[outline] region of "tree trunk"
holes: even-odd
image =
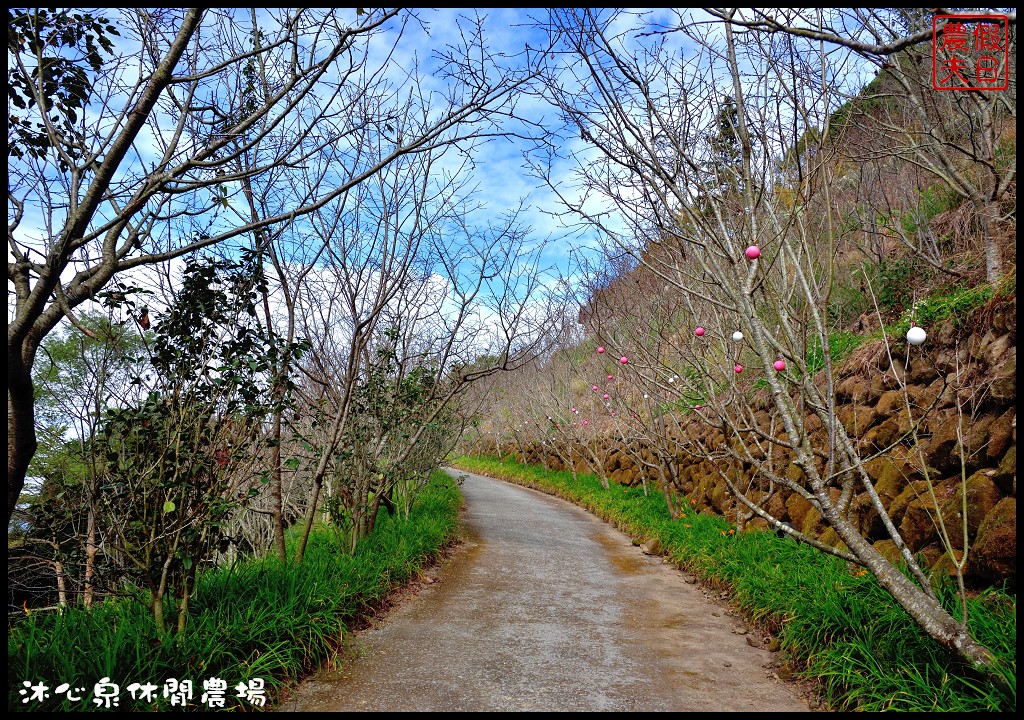
[[[278,559],[283,563],[287,563],[287,553],[284,534],[281,449],[281,421],[282,411],[279,407],[275,412],[272,434],[274,441],[272,452],[272,463],[273,471],[270,485],[274,551]],[[275,396],[279,389],[275,388]]]
[[[93,580],[95,572],[95,558],[98,550],[96,540],[96,514],[93,505],[93,498],[90,498],[90,504],[87,521],[86,556],[84,579],[84,604],[87,609],[92,607],[94,592]]]
[[[54,567],[57,581],[58,597],[58,605],[63,608],[67,606],[67,586],[66,575],[64,571],[64,566],[62,562],[58,560],[54,562]]]
[[[159,635],[162,636],[165,634],[165,623],[164,616],[163,599],[162,595],[158,595],[154,592],[151,598],[151,612]]]
[[[316,470],[313,475],[312,492],[295,556],[295,564],[301,564],[315,518],[319,497],[331,455],[337,444],[340,431],[345,415],[345,411],[339,411],[336,417],[332,427],[329,441],[323,450]]]
[[[30,462],[37,450],[37,440],[35,430],[34,401],[34,389],[29,366],[22,357],[19,345],[12,350],[9,345],[8,361],[8,525],[16,508],[25,480]]]
[[[193,572],[187,573],[183,581],[183,587],[178,610],[177,627],[178,633],[184,632],[187,623],[189,603],[192,588],[194,584],[195,566],[193,566]]]
[[[312,491],[309,505],[307,510],[295,555],[295,560],[296,564],[301,564],[303,560],[305,550],[314,521],[324,477],[323,472],[319,472],[314,475]]]
[[[815,493],[819,500],[823,516],[851,551],[873,573],[880,583],[929,636],[959,656],[994,683],[1004,685],[1003,681],[993,669],[997,661],[990,651],[971,637],[967,629],[955,620],[938,602],[899,571],[874,548],[851,524],[841,517],[828,498],[827,493]]]
[[[973,198],[973,204],[978,215],[979,224],[982,235],[984,246],[986,277],[987,282],[994,283],[998,280],[1002,273],[1002,255],[997,238],[993,234],[999,220],[999,209],[997,203],[987,198]]]

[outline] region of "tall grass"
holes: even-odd
[[[100,709],[92,697],[95,684],[108,677],[120,687],[120,710],[177,710],[161,692],[168,678],[193,680],[194,697],[185,709],[202,710],[203,679],[218,678],[227,681],[226,708],[253,709],[252,702],[236,697],[235,685],[262,678],[270,705],[279,690],[332,657],[351,625],[398,585],[406,582],[456,536],[461,495],[453,479],[437,471],[405,522],[383,515],[371,536],[350,556],[340,555],[328,529],[321,529],[312,536],[302,566],[284,565],[275,559],[249,560],[205,574],[197,585],[188,626],[182,634],[159,636],[149,613],[139,602],[125,599],[106,601],[90,611],[72,607],[59,614],[34,613],[10,628],[8,666],[9,710],[79,711]],[[42,682],[52,690],[44,702],[22,703],[24,682]],[[133,683],[152,683],[160,688],[153,703],[133,701],[127,686]],[[73,700],[54,692],[59,684],[68,682]]]
[[[659,538],[663,551],[679,566],[693,571],[705,582],[728,591],[734,604],[750,619],[778,635],[784,659],[806,678],[819,680],[825,702],[836,711],[1015,711],[1016,662],[1016,596],[994,589],[968,601],[971,633],[998,656],[1009,690],[998,690],[923,633],[912,619],[870,575],[852,575],[845,562],[766,531],[730,533],[731,526],[721,517],[694,513],[671,521],[662,497],[613,484],[610,490],[603,490],[596,476],[579,474],[575,482],[571,475],[489,458],[462,457],[453,463],[462,469],[525,484],[555,494],[584,507],[638,539]],[[956,613],[957,594],[949,584],[938,588],[945,605]]]

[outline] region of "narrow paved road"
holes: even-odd
[[[642,553],[625,535],[571,504],[539,492],[487,478],[453,471],[465,477],[464,535],[467,545],[441,568],[437,580],[394,610],[381,625],[359,634],[353,657],[301,685],[279,710],[286,711],[808,711],[796,688],[768,677],[769,652],[748,645],[745,636],[732,632],[740,623],[721,606],[713,604],[676,569]]]

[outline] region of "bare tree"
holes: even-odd
[[[300,561],[325,489],[329,515],[336,524],[349,523],[345,544],[351,547],[372,529],[379,507],[397,493],[407,498],[427,477],[427,466],[436,466],[450,447],[443,431],[462,432],[456,404],[467,384],[501,369],[516,367],[532,354],[545,315],[532,312],[532,303],[544,303],[536,250],[515,213],[478,227],[465,176],[441,147],[396,160],[371,180],[311,214],[309,223],[295,232],[308,232],[325,251],[300,288],[294,288],[299,333],[310,339],[310,351],[300,364],[309,412],[318,415],[319,432],[307,438],[313,449],[304,460],[309,492],[296,561]],[[413,104],[394,125],[402,132],[418,133],[418,123],[430,123],[428,108]],[[369,137],[363,152],[371,158],[383,149]],[[311,172],[307,181],[315,186],[318,174]]]
[[[810,128],[821,128],[840,102],[835,85],[836,69],[825,52],[781,54],[769,35],[741,34],[729,23],[698,22],[683,14],[651,33],[651,25],[626,13],[561,10],[552,12],[547,28],[564,43],[552,66],[546,94],[562,113],[581,188],[563,196],[569,210],[602,234],[617,252],[627,252],[679,295],[680,309],[674,316],[675,343],[657,349],[637,338],[632,350],[652,372],[676,366],[683,397],[700,398],[695,420],[711,425],[711,442],[698,442],[695,433],[675,437],[682,449],[712,463],[739,502],[777,528],[789,532],[761,503],[771,490],[766,484],[747,487],[735,481],[735,470],[751,467],[762,480],[805,498],[835,532],[842,547],[815,542],[819,548],[867,568],[928,634],[1000,683],[993,655],[970,635],[965,618],[955,618],[945,609],[893,523],[868,474],[855,428],[848,429],[836,416],[836,376],[831,363],[828,299],[836,280],[836,217],[831,195],[830,157],[824,152],[801,154],[802,172],[786,177],[782,161]],[[909,578],[862,534],[850,511],[855,495],[870,503],[910,571]],[[550,179],[556,157],[537,163],[537,172]],[[909,437],[919,418],[908,411],[901,437]]]
[[[439,72],[448,82],[445,92],[414,97],[429,119],[414,128],[402,125],[401,111],[410,101],[403,86],[393,84],[394,50],[422,29],[413,13],[399,10],[263,10],[139,9],[118,10],[116,22],[43,10],[17,11],[9,27],[9,82],[20,109],[9,116],[9,236],[8,409],[8,518],[15,508],[36,443],[31,371],[40,342],[66,317],[74,323],[76,309],[98,296],[116,276],[221,244],[254,242],[260,232],[294,222],[344,195],[400,157],[467,142],[493,132],[497,121],[511,113],[513,95],[531,76],[529,60],[521,71],[500,67],[484,48],[480,22],[467,24],[460,46],[438,51]],[[236,194],[261,191],[272,176],[278,187],[295,171],[319,157],[322,175],[314,188],[253,212],[246,202],[237,214]],[[367,134],[376,136],[381,151],[369,159],[363,154]]]

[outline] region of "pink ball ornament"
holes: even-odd
[[[703,327],[699,326],[694,331],[696,336],[701,337],[705,334],[705,331]]]
[[[743,366],[739,364],[735,364],[734,369],[735,373],[741,373],[743,370]]]
[[[703,408],[702,404],[696,404],[695,407],[696,410],[699,410]]]
[[[760,255],[760,251],[759,247],[755,245],[750,245],[745,251],[745,255],[749,260],[753,260],[757,259]]]
[[[584,419],[582,424],[585,426],[589,425],[589,420],[585,419]]]
[[[605,348],[602,346],[601,346],[597,348],[597,352],[600,354],[602,354],[605,352]]]
[[[576,407],[573,407],[571,410],[572,413],[576,413],[578,412]]]
[[[616,411],[612,411],[611,414],[612,417],[616,417],[617,416],[617,412]]]
[[[605,393],[603,396],[603,399],[607,400],[610,398],[609,394]]]
[[[595,386],[592,386],[592,390],[595,392],[597,392],[599,389],[597,385],[593,385]]]
[[[776,371],[781,372],[786,369],[786,364],[784,360],[780,358],[773,363],[773,365]]]
[[[614,376],[612,375],[608,375],[607,378],[609,380],[614,380]]]
[[[623,364],[623,365],[628,363],[628,359],[626,356],[622,356],[619,360],[620,363]]]

